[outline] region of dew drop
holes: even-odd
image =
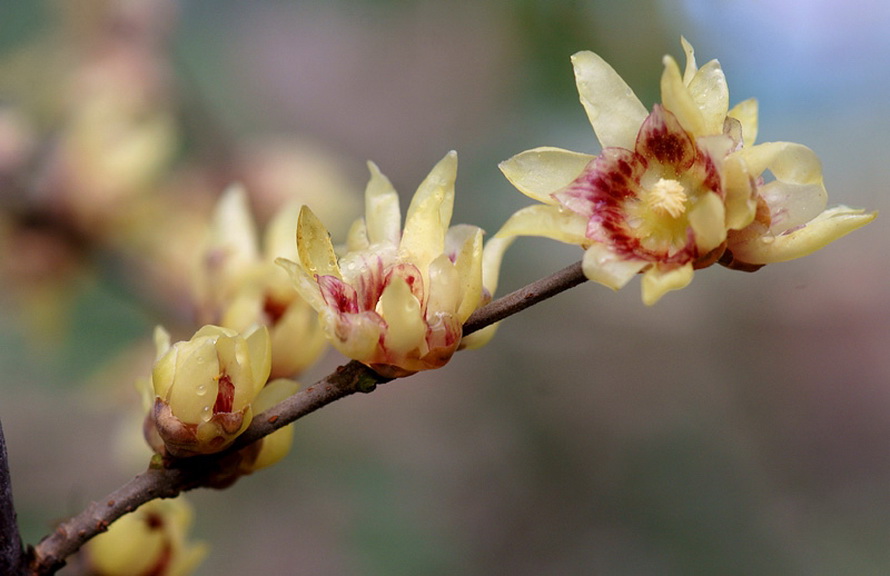
[[[210,406],[204,406],[201,413],[201,420],[204,422],[208,422],[210,421],[212,417],[212,413],[211,408]]]
[[[202,396],[206,395],[207,391],[207,386],[204,384],[199,384],[195,389],[195,391],[198,396]]]

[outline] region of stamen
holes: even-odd
[[[677,218],[686,211],[686,202],[688,198],[685,188],[678,180],[661,178],[648,190],[644,201],[647,208],[660,215],[668,215],[673,218]]]

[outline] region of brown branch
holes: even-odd
[[[282,427],[335,401],[358,392],[368,393],[374,390],[378,384],[390,381],[359,362],[351,361],[306,389],[302,390],[273,407],[255,416],[250,426],[229,449],[218,454],[170,461],[167,468],[152,468],[139,475],[98,502],[91,503],[84,511],[62,523],[34,548],[29,573],[34,576],[52,574],[64,565],[66,558],[75,552],[92,537],[106,530],[113,521],[152,499],[176,497],[179,493],[212,483],[213,464]],[[490,303],[475,312],[464,325],[464,334],[472,333],[585,281],[579,262]]]
[[[12,492],[5,438],[0,424],[0,574],[7,574],[12,575],[19,574],[23,563],[24,553],[20,534],[17,524]]]

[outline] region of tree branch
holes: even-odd
[[[110,524],[121,516],[156,498],[172,498],[185,491],[204,486],[211,482],[215,463],[284,426],[335,401],[358,392],[368,393],[374,390],[378,384],[390,381],[359,362],[351,361],[329,375],[271,408],[255,416],[247,430],[226,450],[217,454],[171,461],[167,468],[152,468],[139,475],[98,502],[91,503],[84,511],[62,523],[35,547],[28,573],[34,576],[52,574],[65,564],[65,560],[91,538],[107,529]],[[468,335],[585,281],[579,262],[490,303],[477,310],[464,325],[464,334]]]
[[[12,575],[19,574],[23,563],[24,553],[20,533],[18,529],[14,505],[5,439],[2,428],[0,423],[0,574],[7,574]]]

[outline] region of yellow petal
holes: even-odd
[[[376,352],[382,331],[380,319],[375,312],[369,312],[341,315],[327,309],[319,314],[319,320],[327,335],[328,339],[344,356],[361,361],[369,360]]]
[[[876,218],[878,212],[866,212],[860,209],[854,209],[844,206],[839,206],[825,211],[801,228],[776,236],[757,236],[738,243],[732,243],[728,246],[736,259],[751,264],[765,264],[786,261],[805,256],[819,249],[853,231],[869,223]]]
[[[545,204],[558,204],[550,195],[566,186],[578,177],[594,157],[593,156],[552,147],[539,147],[516,155],[509,159],[500,163],[499,168],[509,181],[522,193]]]
[[[289,452],[293,438],[293,425],[288,425],[263,438],[260,453],[250,467],[252,472],[269,466],[279,461]],[[297,382],[287,379],[277,379],[268,383],[259,394],[253,404],[254,413],[258,414],[272,407],[298,391],[300,386]]]
[[[264,236],[264,252],[267,261],[271,261],[278,257],[284,257],[294,260],[298,258],[294,237],[299,218],[300,206],[297,202],[291,202],[280,209],[273,217],[267,226]]]
[[[629,259],[610,250],[606,245],[596,243],[589,247],[585,252],[582,262],[582,270],[588,279],[606,286],[614,290],[618,290],[650,263],[642,260]]]
[[[743,143],[745,147],[752,147],[755,143],[758,131],[758,100],[751,98],[736,104],[733,108],[728,111],[727,115],[739,121],[742,126],[742,131]]]
[[[426,313],[428,318],[440,312],[455,314],[461,301],[461,277],[447,255],[442,254],[429,265],[429,283],[427,287],[427,309]]]
[[[244,187],[238,184],[230,186],[224,191],[217,204],[210,229],[211,235],[209,242],[210,248],[223,251],[231,265],[241,265],[255,261],[258,257],[257,232],[249,206],[247,195]]]
[[[494,294],[497,288],[500,268],[504,254],[518,236],[540,236],[571,244],[583,245],[588,242],[585,233],[587,225],[587,219],[573,212],[549,205],[534,205],[522,209],[513,214],[495,235],[484,244],[482,265],[484,289],[490,294]]]
[[[336,256],[328,231],[307,205],[303,206],[300,213],[297,229],[297,244],[300,262],[310,276],[321,275],[331,275],[341,278]]]
[[[457,167],[457,154],[452,150],[435,166],[417,189],[406,214],[404,231],[401,238],[400,251],[410,256],[410,260],[417,266],[426,279],[426,271],[430,262],[444,251],[444,238],[451,219],[454,199],[454,189]]]
[[[453,263],[460,279],[461,303],[456,315],[462,324],[472,314],[481,302],[483,293],[483,269],[482,265],[483,243],[483,231],[476,226],[464,225],[451,227],[446,238],[446,246],[449,246],[448,253],[457,253]]]
[[[726,229],[739,230],[747,226],[753,221],[756,214],[756,189],[742,157],[736,154],[731,154],[723,160],[723,185],[726,196],[725,200],[726,220]]]
[[[769,206],[772,218],[770,230],[775,234],[780,233],[810,221],[823,211],[827,203],[827,192],[823,186],[821,163],[813,151],[803,145],[785,142],[772,142],[758,145],[751,148],[743,148],[737,152],[746,162],[751,175],[758,177],[767,169],[775,176],[775,180],[759,188],[759,193]]]
[[[689,85],[698,70],[694,54],[694,48],[685,37],[681,36],[680,41],[686,57],[686,63],[683,75],[683,82],[685,85]]]
[[[702,113],[683,81],[676,61],[670,55],[663,58],[664,70],[661,79],[661,87],[662,103],[665,108],[675,115],[683,128],[695,136],[703,136],[715,133],[707,131],[707,127]]]
[[[367,227],[364,218],[357,218],[350,227],[347,233],[347,239],[346,244],[347,252],[367,251],[370,247],[370,241],[368,235]]]
[[[729,93],[724,73],[717,60],[712,60],[699,69],[687,87],[692,98],[702,115],[704,135],[719,134],[723,132],[724,121],[729,108]]]
[[[300,296],[304,300],[314,309],[319,312],[327,306],[322,296],[315,278],[309,275],[305,268],[300,264],[284,258],[279,258],[274,262],[287,272]]]
[[[695,234],[695,242],[701,252],[706,253],[720,245],[726,239],[725,212],[723,200],[716,194],[712,192],[707,192],[700,198],[690,210],[688,216],[689,223]]]
[[[387,177],[381,173],[378,167],[372,162],[368,162],[371,177],[365,191],[365,220],[367,224],[367,232],[370,245],[384,243],[398,246],[401,230],[401,214],[398,194]]]
[[[423,348],[425,343],[426,325],[422,317],[420,304],[405,280],[400,276],[394,276],[380,297],[380,312],[387,325],[384,345],[390,351],[398,355],[405,355],[418,349],[421,355],[426,352]]]
[[[539,236],[549,238],[569,244],[586,244],[588,240],[585,235],[588,220],[576,213],[555,206],[543,205],[534,205],[522,209],[513,214],[495,235],[495,238],[506,238],[518,236]]]
[[[267,327],[262,325],[256,327],[251,331],[246,332],[243,336],[247,346],[246,352],[250,361],[251,371],[251,377],[254,385],[258,391],[266,382],[269,376],[271,368],[271,347],[269,331]]]
[[[650,306],[656,303],[663,295],[669,291],[681,289],[687,286],[693,278],[694,272],[693,265],[690,263],[683,266],[662,271],[656,266],[652,267],[644,273],[641,284],[642,290],[642,298],[645,305]]]
[[[186,423],[197,424],[210,417],[218,389],[218,379],[220,371],[215,343],[211,338],[198,338],[194,340],[178,343],[180,350],[177,360],[175,379],[165,399],[170,406],[175,416]]]
[[[153,334],[156,351],[156,359],[160,358],[171,346],[171,340],[170,335],[162,326],[158,325],[155,329]]]
[[[633,150],[639,128],[649,113],[633,92],[616,71],[599,56],[591,52],[586,51],[573,54],[572,61],[580,100],[602,147],[618,147]]]

